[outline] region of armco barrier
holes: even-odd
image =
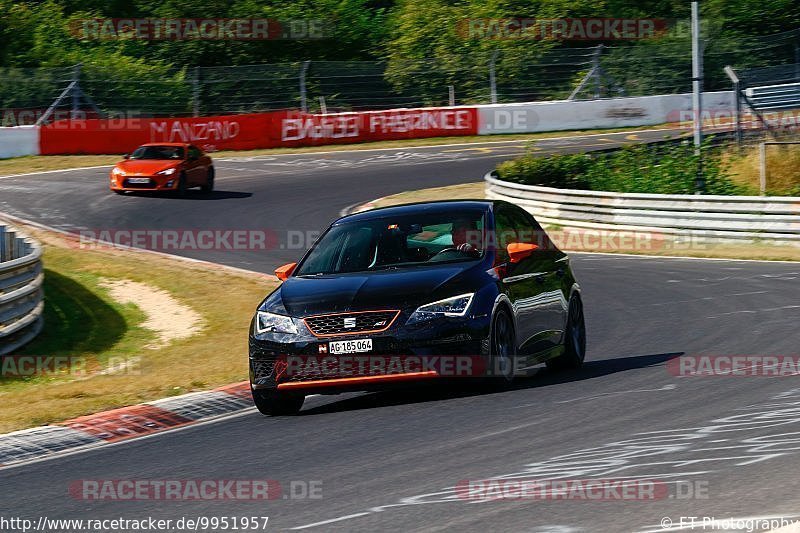
[[[19,234],[12,227],[0,224],[0,355],[8,354],[30,341],[38,334],[43,325],[43,284],[44,276],[41,258],[42,248],[38,243]]]
[[[800,197],[729,196],[713,195],[675,195],[641,194],[563,189],[517,184],[499,180],[493,172],[485,176],[487,198],[505,200],[519,205],[533,214],[541,223],[592,229],[648,231],[674,235],[688,235],[709,240],[762,240],[800,244]]]

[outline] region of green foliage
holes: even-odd
[[[346,68],[363,98],[384,102],[381,97],[401,95],[414,105],[446,102],[449,84],[454,86],[459,104],[488,101],[488,64],[494,59],[500,100],[563,99],[587,72],[590,58],[585,51],[573,52],[596,43],[469,37],[468,24],[480,19],[595,17],[653,18],[680,21],[676,29],[662,38],[632,42],[614,41],[602,55],[601,66],[631,95],[687,91],[690,78],[688,2],[649,0],[299,0],[207,0],[201,4],[184,0],[0,0],[0,107],[39,107],[42,100],[52,101],[68,79],[53,72],[11,71],[7,68],[68,67],[80,62],[97,77],[95,87],[106,86],[106,94],[90,95],[103,102],[114,94],[132,110],[167,109],[177,114],[190,110],[191,83],[186,83],[193,67],[335,61],[373,61],[378,74]],[[708,28],[706,46],[706,88],[710,90],[730,88],[721,68],[726,64],[742,67],[794,62],[796,35],[764,40],[757,37],[800,28],[800,3],[795,0],[704,0],[701,11]],[[332,38],[314,40],[209,41],[205,40],[147,41],[127,39],[81,40],[69,27],[86,18],[198,18],[268,18],[282,21],[321,20]],[[324,94],[334,106],[347,107],[348,95],[327,85]],[[246,110],[251,89],[244,86],[226,111]],[[208,89],[209,102],[230,93],[223,79]],[[286,103],[297,99],[281,84],[268,88]],[[141,99],[138,91],[156,95],[151,103]],[[249,81],[264,87],[264,77]],[[144,83],[139,89],[130,89],[131,82]]]
[[[610,153],[573,155],[561,154],[545,157],[529,154],[499,165],[497,171],[501,179],[517,183],[563,188],[632,193],[691,194],[695,192],[695,181],[698,163],[698,157],[690,143],[654,145],[632,145]],[[742,194],[743,190],[732,181],[718,149],[706,144],[702,150],[703,173],[708,194],[731,195]]]
[[[589,182],[584,178],[594,164],[592,157],[586,154],[565,154],[555,157],[540,157],[528,155],[501,163],[497,170],[503,180],[529,185],[537,185],[560,188],[581,189],[589,189]]]

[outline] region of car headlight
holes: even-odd
[[[256,316],[255,327],[257,334],[266,333],[276,333],[297,334],[297,329],[291,317],[276,314],[264,311],[258,311]]]
[[[438,317],[446,316],[447,317],[461,317],[465,316],[470,306],[474,293],[468,293],[426,304],[416,309],[409,318],[407,323],[413,323],[432,319]]]
[[[174,173],[175,173],[176,169],[173,167],[158,172],[155,174],[160,175],[170,175]]]
[[[118,167],[114,167],[112,171],[112,175],[119,176],[124,176],[125,174],[125,172],[119,168]]]

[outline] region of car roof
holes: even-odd
[[[335,224],[342,222],[351,222],[414,214],[423,214],[426,212],[437,212],[482,211],[489,211],[495,202],[490,200],[444,200],[442,201],[434,201],[410,203],[374,209],[345,216],[336,221]]]

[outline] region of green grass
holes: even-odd
[[[0,433],[38,425],[54,423],[70,418],[192,391],[203,390],[247,379],[247,330],[256,305],[278,283],[274,278],[257,274],[236,273],[214,266],[189,263],[172,258],[128,250],[106,249],[81,249],[61,235],[32,228],[24,228],[27,233],[44,244],[45,280],[45,328],[36,339],[14,355],[65,356],[78,357],[87,361],[85,374],[61,373],[25,378],[7,378],[0,380]],[[170,293],[176,300],[198,312],[204,321],[203,329],[190,337],[153,349],[156,333],[141,326],[146,316],[136,305],[116,302],[101,284],[104,279],[129,280],[147,284]],[[135,358],[138,362],[134,372],[104,373],[111,358]]]
[[[72,278],[51,269],[45,269],[44,289],[47,297],[45,301],[45,322],[49,325],[46,331],[25,348],[22,354],[50,354],[54,355],[89,354],[102,354],[113,348],[118,352],[125,343],[135,350],[137,346],[147,342],[155,336],[146,329],[137,327],[145,318],[139,308],[131,304],[121,304],[113,300],[99,284],[100,278],[94,273],[76,273]]]
[[[94,274],[47,268],[45,272],[44,291],[46,295],[44,313],[45,328],[39,336],[14,355],[25,356],[78,358],[84,362],[87,371],[95,372],[105,367],[112,357],[118,360],[135,357],[141,352],[141,347],[155,340],[154,332],[139,325],[147,318],[136,305],[116,302],[108,295],[108,291],[100,286],[101,276]],[[0,376],[0,391],[20,390],[33,385],[62,380],[67,376],[57,374],[27,376]]]

